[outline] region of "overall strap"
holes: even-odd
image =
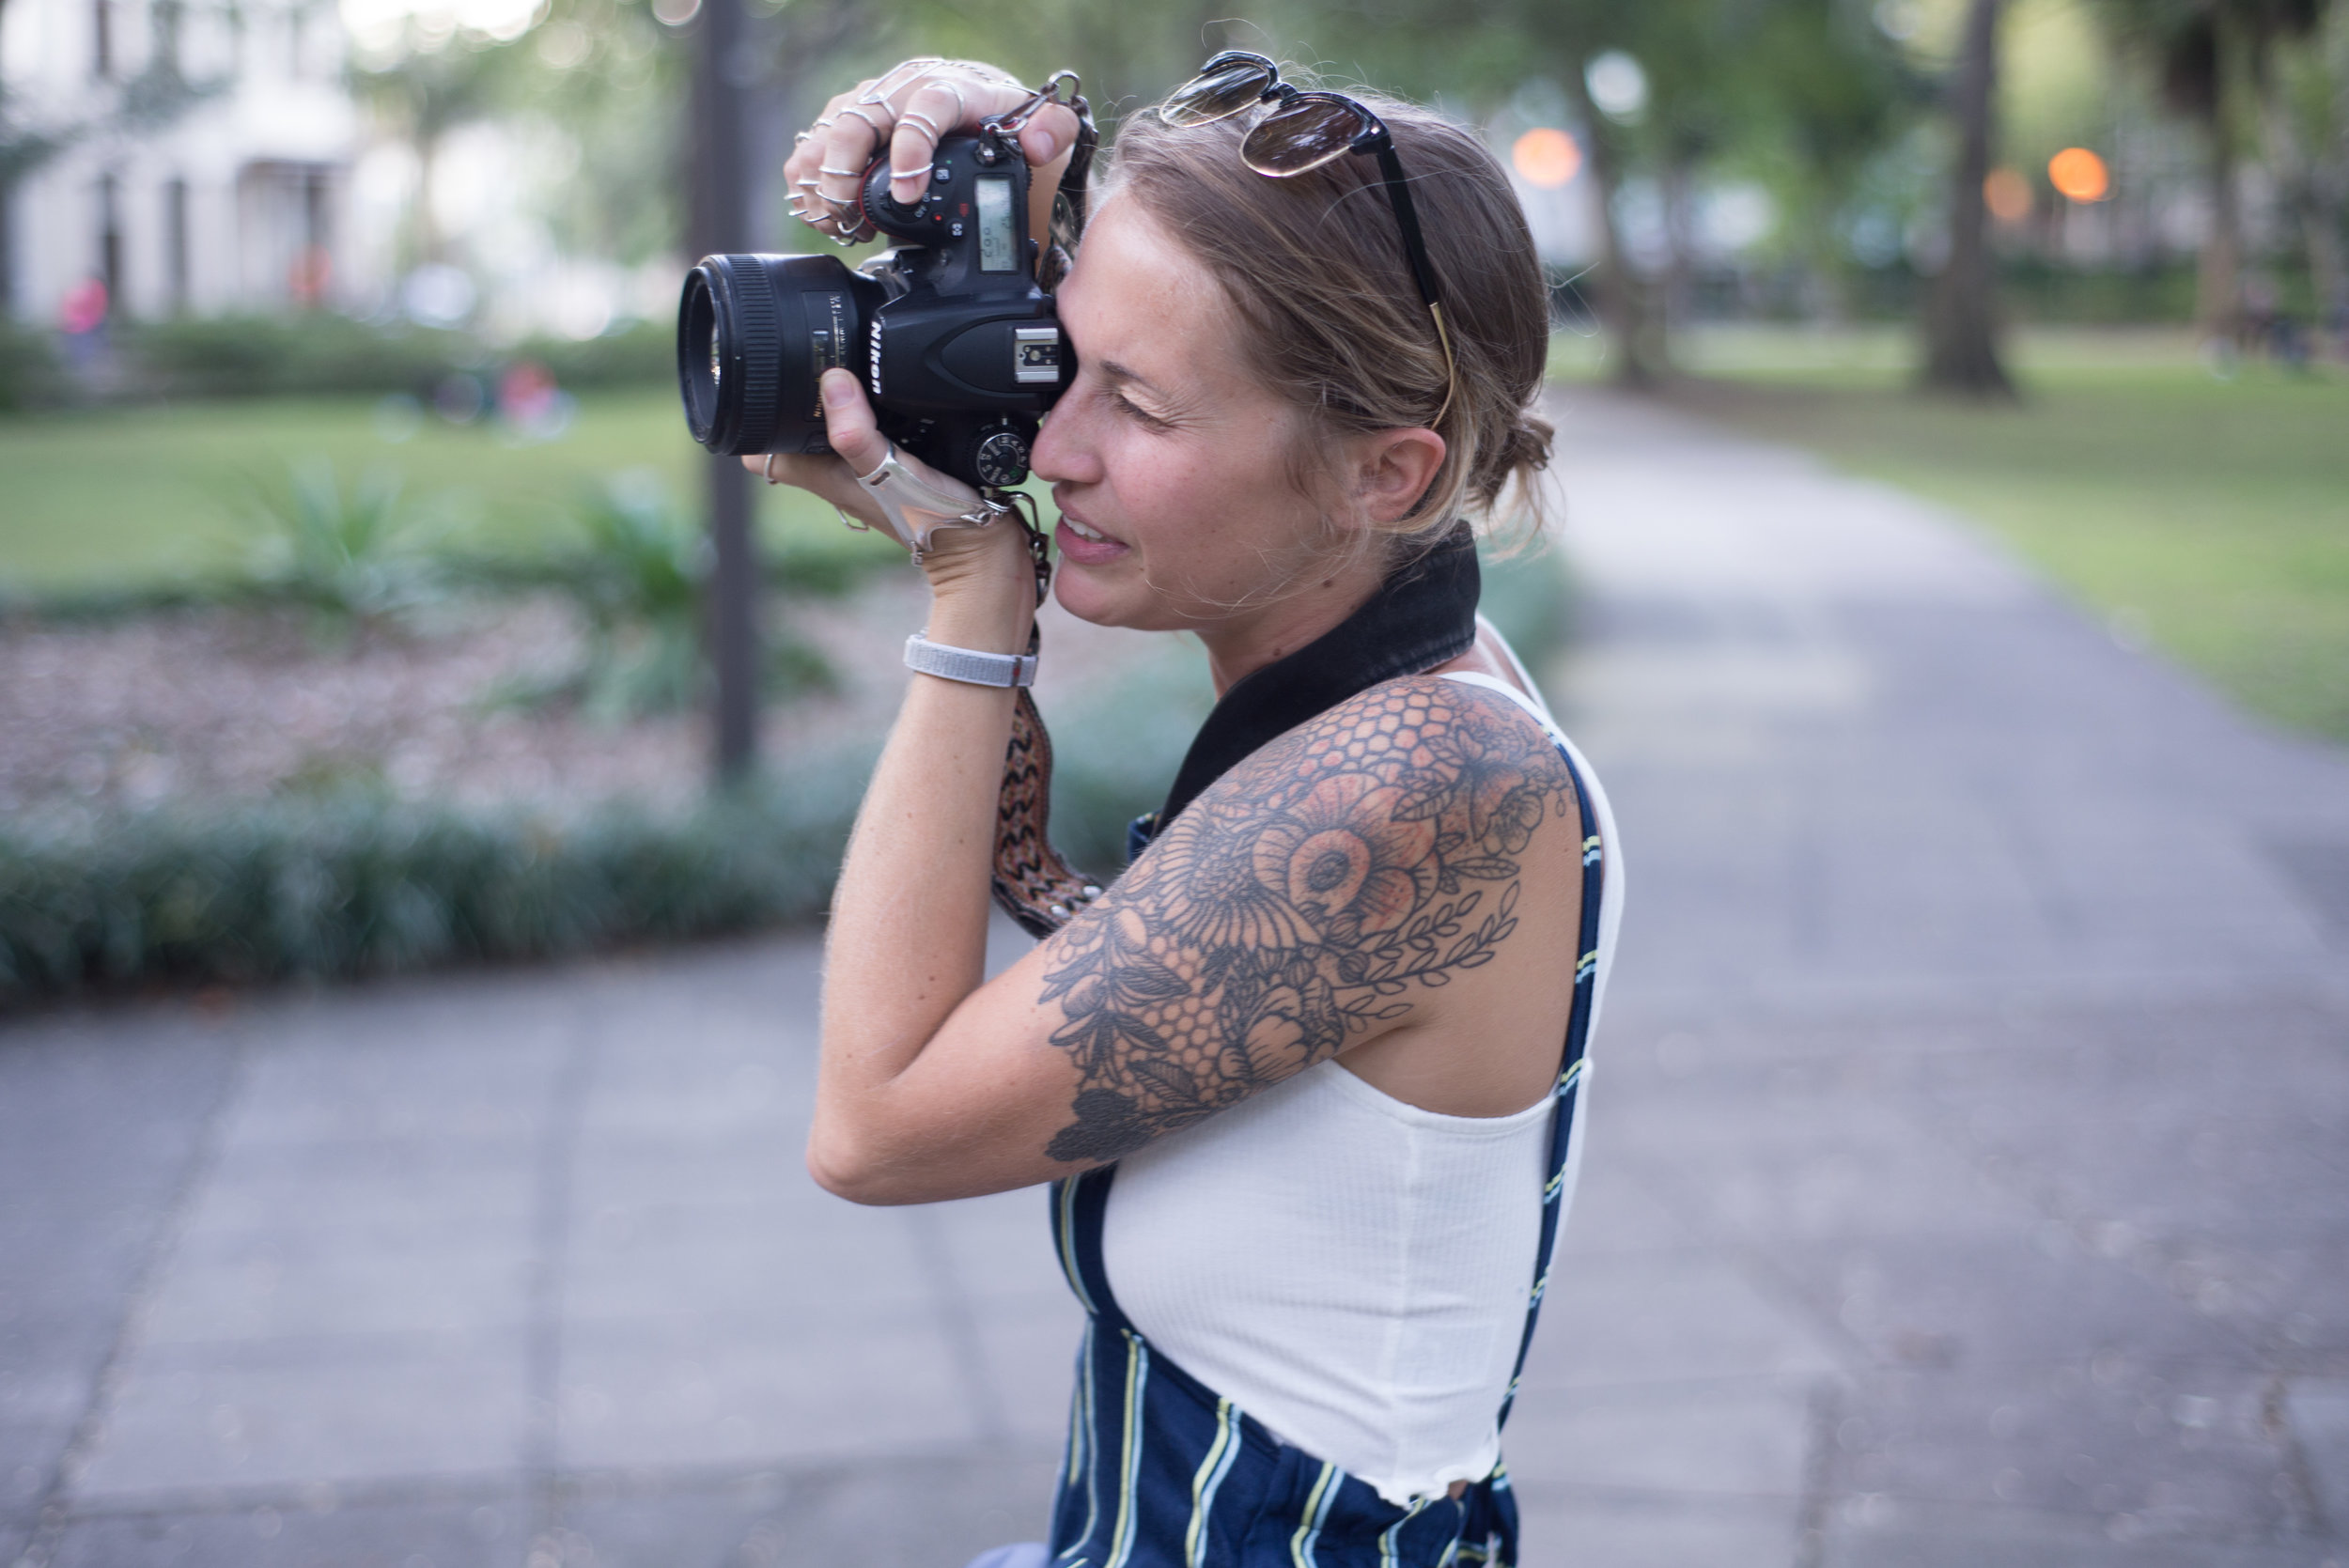
[[[1563,1209],[1564,1187],[1575,1118],[1595,996],[1601,936],[1605,849],[1587,779],[1572,749],[1553,729],[1553,737],[1573,782],[1580,827],[1583,876],[1572,998],[1560,1071],[1553,1089],[1554,1102],[1535,1268],[1517,1355],[1496,1423],[1504,1426],[1512,1408],[1548,1285]]]
[[[1051,1183],[1049,1189],[1051,1211],[1051,1231],[1055,1253],[1073,1293],[1091,1318],[1105,1332],[1115,1334],[1130,1327],[1111,1289],[1104,1259],[1103,1244],[1107,1203],[1116,1167],[1112,1163]]]

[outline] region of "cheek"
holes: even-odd
[[[1294,492],[1281,456],[1265,442],[1231,440],[1221,434],[1189,433],[1173,438],[1135,431],[1105,453],[1111,484],[1133,538],[1152,567],[1183,568],[1192,579],[1252,570],[1304,523],[1305,504]]]

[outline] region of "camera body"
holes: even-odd
[[[860,190],[865,222],[900,244],[855,272],[830,255],[729,255],[706,256],[688,275],[680,303],[677,370],[689,429],[702,445],[722,454],[827,453],[817,381],[827,368],[848,368],[863,381],[884,434],[906,452],[974,487],[1007,488],[1024,482],[1039,420],[1074,375],[1074,358],[1060,329],[1053,301],[1037,284],[1040,241],[1029,233],[1030,172],[1016,144],[989,132],[941,139],[922,197],[907,206],[891,199],[886,159],[868,170]]]

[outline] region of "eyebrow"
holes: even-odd
[[[1137,383],[1161,397],[1169,396],[1164,389],[1122,363],[1110,360],[1097,362],[1102,373],[1112,380]]]

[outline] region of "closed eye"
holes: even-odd
[[[1172,423],[1143,410],[1120,394],[1111,393],[1108,397],[1119,411],[1147,428],[1158,429],[1172,429]]]

